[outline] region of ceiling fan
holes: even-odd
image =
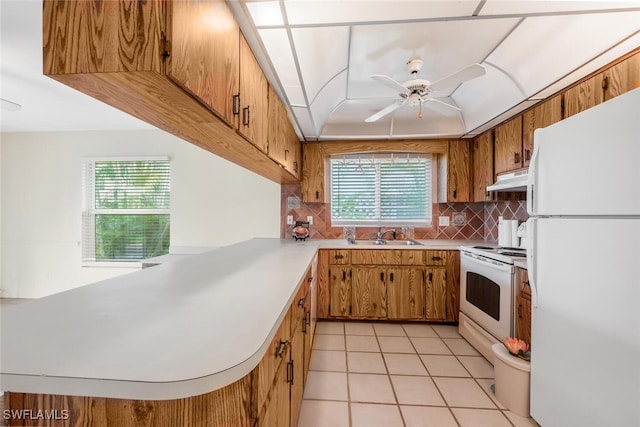
[[[460,111],[458,107],[447,103],[437,98],[427,97],[432,92],[449,87],[456,86],[466,81],[482,76],[486,72],[484,66],[477,64],[473,64],[465,68],[447,76],[433,83],[427,80],[417,78],[417,74],[425,63],[419,58],[415,58],[407,62],[407,68],[411,73],[413,78],[401,84],[387,76],[383,75],[372,75],[371,78],[399,92],[400,99],[385,108],[365,119],[365,122],[373,122],[389,114],[399,108],[407,104],[412,106],[419,105],[421,109],[417,117],[422,118],[422,104],[425,103],[435,102],[447,107]]]

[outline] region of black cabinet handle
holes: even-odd
[[[240,93],[238,93],[232,96],[233,103],[232,106],[232,111],[233,115],[239,115]]]
[[[431,273],[429,273],[429,282],[432,282],[433,280],[433,274]]]
[[[306,334],[307,332],[307,324],[308,326],[307,319],[307,312],[305,312],[305,315],[302,319],[301,317],[302,323],[302,333]]]
[[[288,157],[289,150],[285,150],[284,152],[285,156],[285,162],[287,159],[287,155]]]
[[[250,108],[251,107],[247,106],[243,108],[243,117],[242,121],[243,125],[249,127],[250,123]]]
[[[279,340],[278,341],[276,345],[275,354],[277,358],[283,357],[286,352],[286,350],[289,345],[289,341]]]
[[[519,318],[522,318],[523,314],[523,309],[522,305],[518,305],[517,313]]]
[[[342,276],[342,280],[345,281],[346,279],[346,271],[341,272],[343,273]]]
[[[384,272],[381,272],[380,275],[380,280],[383,281],[384,281]]]
[[[287,363],[287,377],[286,382],[292,385],[293,385],[294,379],[294,367],[293,365],[294,361],[291,361]]]
[[[457,189],[454,189],[453,192],[453,198],[456,199],[457,197]]]
[[[299,162],[295,161],[293,163],[293,168],[294,172],[298,172],[298,163]]]
[[[316,190],[315,195],[316,200],[318,200],[320,198],[319,195],[319,191],[317,191]]]
[[[337,260],[345,258],[344,257],[344,256],[340,254],[337,254],[333,257]]]
[[[394,280],[394,274],[392,273],[390,273],[390,281],[393,282]]]
[[[433,256],[432,259],[434,261],[441,261],[442,259],[442,257],[438,256]]]
[[[514,163],[520,163],[520,153],[516,152],[514,154]]]
[[[308,279],[308,281],[310,284],[313,280],[313,278],[311,275]]]
[[[525,152],[525,161],[529,161],[531,157],[531,151],[528,149],[526,149]]]

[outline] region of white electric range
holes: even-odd
[[[492,343],[501,342],[506,338],[514,336],[515,302],[515,272],[514,263],[518,260],[526,260],[526,250],[519,248],[509,248],[485,245],[487,246],[460,246],[461,256],[460,283],[460,308],[459,331],[473,346],[489,360],[493,360]]]

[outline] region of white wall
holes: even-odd
[[[172,164],[171,209],[171,247],[223,246],[255,237],[279,237],[280,217],[280,185],[257,175],[162,131],[149,131],[24,133],[3,133],[0,158],[1,277],[0,288],[5,289],[4,297],[36,298],[136,270],[128,268],[81,267],[81,210],[82,202],[81,161],[85,157],[168,155]]]

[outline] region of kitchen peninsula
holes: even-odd
[[[323,240],[303,242],[275,239],[253,239],[242,243],[181,259],[2,310],[3,332],[0,377],[10,409],[67,409],[73,419],[86,419],[90,425],[125,425],[146,420],[153,423],[178,422],[207,413],[200,425],[222,425],[233,418],[235,425],[251,425],[255,419],[269,416],[262,413],[262,401],[269,402],[271,392],[259,393],[251,382],[265,382],[268,389],[277,379],[264,362],[273,353],[293,351],[295,337],[283,348],[274,348],[283,329],[289,338],[289,311],[307,303],[308,297],[302,290],[308,281],[319,249],[345,249],[353,247],[342,240]],[[424,246],[405,246],[409,250],[424,249],[456,250],[460,241],[423,241]],[[389,245],[391,250],[406,250],[403,246]],[[224,398],[224,409],[214,403]],[[362,245],[359,249],[369,249],[375,245]],[[291,320],[292,337],[296,327]]]

